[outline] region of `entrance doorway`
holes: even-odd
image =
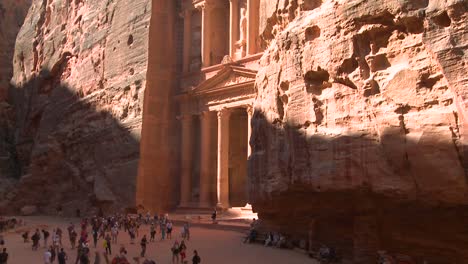
[[[230,117],[229,132],[229,174],[229,200],[231,207],[241,207],[245,206],[248,200],[247,197],[247,167],[248,135],[248,116],[246,111],[243,107],[238,109],[234,109]]]

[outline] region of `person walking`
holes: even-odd
[[[186,240],[190,240],[190,229],[189,224],[187,221],[185,224],[184,222],[183,231],[184,236],[183,234],[183,236]]]
[[[50,235],[48,231],[44,229],[42,229],[44,244],[44,248],[47,248],[48,246],[48,239]]]
[[[44,260],[44,264],[51,264],[51,259],[52,255],[50,251],[48,250],[50,249],[47,249],[44,254],[43,258]]]
[[[168,221],[167,224],[167,237],[168,239],[172,239],[172,234],[173,226],[171,221]]]
[[[98,247],[97,246],[98,238],[98,229],[93,229],[93,235],[92,233],[93,238],[94,248]]]
[[[182,240],[179,247],[179,251],[181,262],[183,264],[187,262],[185,262],[186,256],[186,252],[187,246],[186,248],[185,242],[186,241]]]
[[[118,233],[119,233],[117,225],[115,225],[111,228],[112,242],[115,244],[117,244]]]
[[[8,260],[8,256],[9,256],[7,252],[7,249],[5,248],[3,248],[2,252],[0,254],[0,264],[7,264]]]
[[[33,251],[34,249],[34,251],[38,249],[39,245],[40,237],[39,230],[36,230],[36,231],[32,237],[31,238],[33,242],[32,249]]]
[[[107,243],[108,252],[109,250],[109,255],[113,254],[112,253],[111,246],[111,238],[108,233],[105,238],[106,242],[107,241],[106,245]],[[106,251],[107,253],[107,250]]]
[[[66,264],[66,262],[68,258],[66,253],[65,253],[63,248],[61,248],[59,253],[58,254],[58,263],[61,264]]]
[[[197,264],[201,263],[201,259],[199,255],[198,254],[197,250],[194,250],[194,255],[192,259],[192,264]]]
[[[145,257],[146,249],[148,241],[147,240],[146,233],[141,240],[141,244],[140,242],[141,248],[142,250],[140,255],[141,257]]]
[[[174,264],[178,264],[179,262],[179,244],[177,240],[176,240],[173,245],[171,249],[172,253],[172,263]]]
[[[156,229],[154,224],[155,223],[151,224],[150,231],[150,242],[154,242],[155,240]]]

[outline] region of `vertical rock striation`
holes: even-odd
[[[278,1],[261,1],[263,7],[261,17],[265,21],[260,30],[266,48],[256,82],[257,94],[252,125],[253,133],[250,143],[253,149],[249,164],[250,198],[255,210],[272,226],[283,229],[299,237],[306,237],[308,229],[314,229],[311,242],[320,241],[336,246],[354,258],[354,263],[373,263],[377,249],[386,249],[436,261],[466,259],[468,239],[457,234],[468,231],[463,224],[467,206],[466,99],[468,89],[466,48],[468,44],[468,1],[340,1]]]
[[[89,209],[96,206],[110,208],[116,205],[120,208],[134,204],[144,88],[146,83],[149,24],[151,13],[151,2],[143,0],[89,1],[34,0],[17,39],[13,61],[14,73],[12,81],[14,87],[12,95],[16,114],[15,140],[21,172],[21,179],[10,203],[15,209],[27,205],[36,205],[44,212],[52,212],[59,204],[70,213],[78,208]]]

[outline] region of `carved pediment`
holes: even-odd
[[[235,91],[236,89],[253,88],[257,71],[246,68],[245,67],[229,65],[225,65],[221,70],[212,77],[204,81],[195,88],[192,92],[196,94],[203,94],[219,92],[230,91]]]

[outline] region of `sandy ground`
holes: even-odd
[[[304,255],[295,251],[264,247],[258,244],[242,244],[243,234],[237,232],[198,228],[193,227],[191,230],[191,239],[187,243],[187,254],[190,261],[194,249],[198,250],[200,256],[202,260],[202,264],[230,264],[238,263],[249,264],[253,263],[264,264],[293,264],[318,263]],[[45,251],[42,245],[42,239],[40,251],[32,251],[30,243],[24,244],[21,237],[21,231],[26,228],[30,228],[47,226],[49,231],[58,226],[66,232],[67,224],[71,221],[68,219],[64,219],[45,217],[30,217],[26,219],[26,227],[22,227],[15,231],[10,231],[3,234],[6,241],[6,246],[10,255],[8,264],[39,264],[43,263],[42,257]],[[172,263],[172,255],[170,249],[176,239],[180,242],[180,227],[175,227],[172,240],[168,240],[160,241],[160,233],[157,234],[157,241],[148,245],[147,252],[147,257],[154,260],[159,264],[167,264]],[[128,258],[132,259],[131,263],[135,263],[132,258],[139,255],[141,249],[139,245],[139,241],[142,235],[146,233],[149,239],[149,226],[144,226],[140,231],[140,236],[134,245],[129,244],[129,237],[127,233],[120,232],[118,244],[113,244],[112,249],[114,254],[118,252],[121,244],[125,246],[128,251]],[[69,257],[68,263],[74,263],[76,256],[76,250],[71,250],[70,244],[68,240],[68,234],[65,234],[64,241],[64,247]],[[97,250],[91,246],[91,263],[94,263],[94,256],[96,251],[103,253],[102,241],[99,241]],[[76,218],[73,222],[78,225]],[[105,262],[101,257],[101,264]]]

